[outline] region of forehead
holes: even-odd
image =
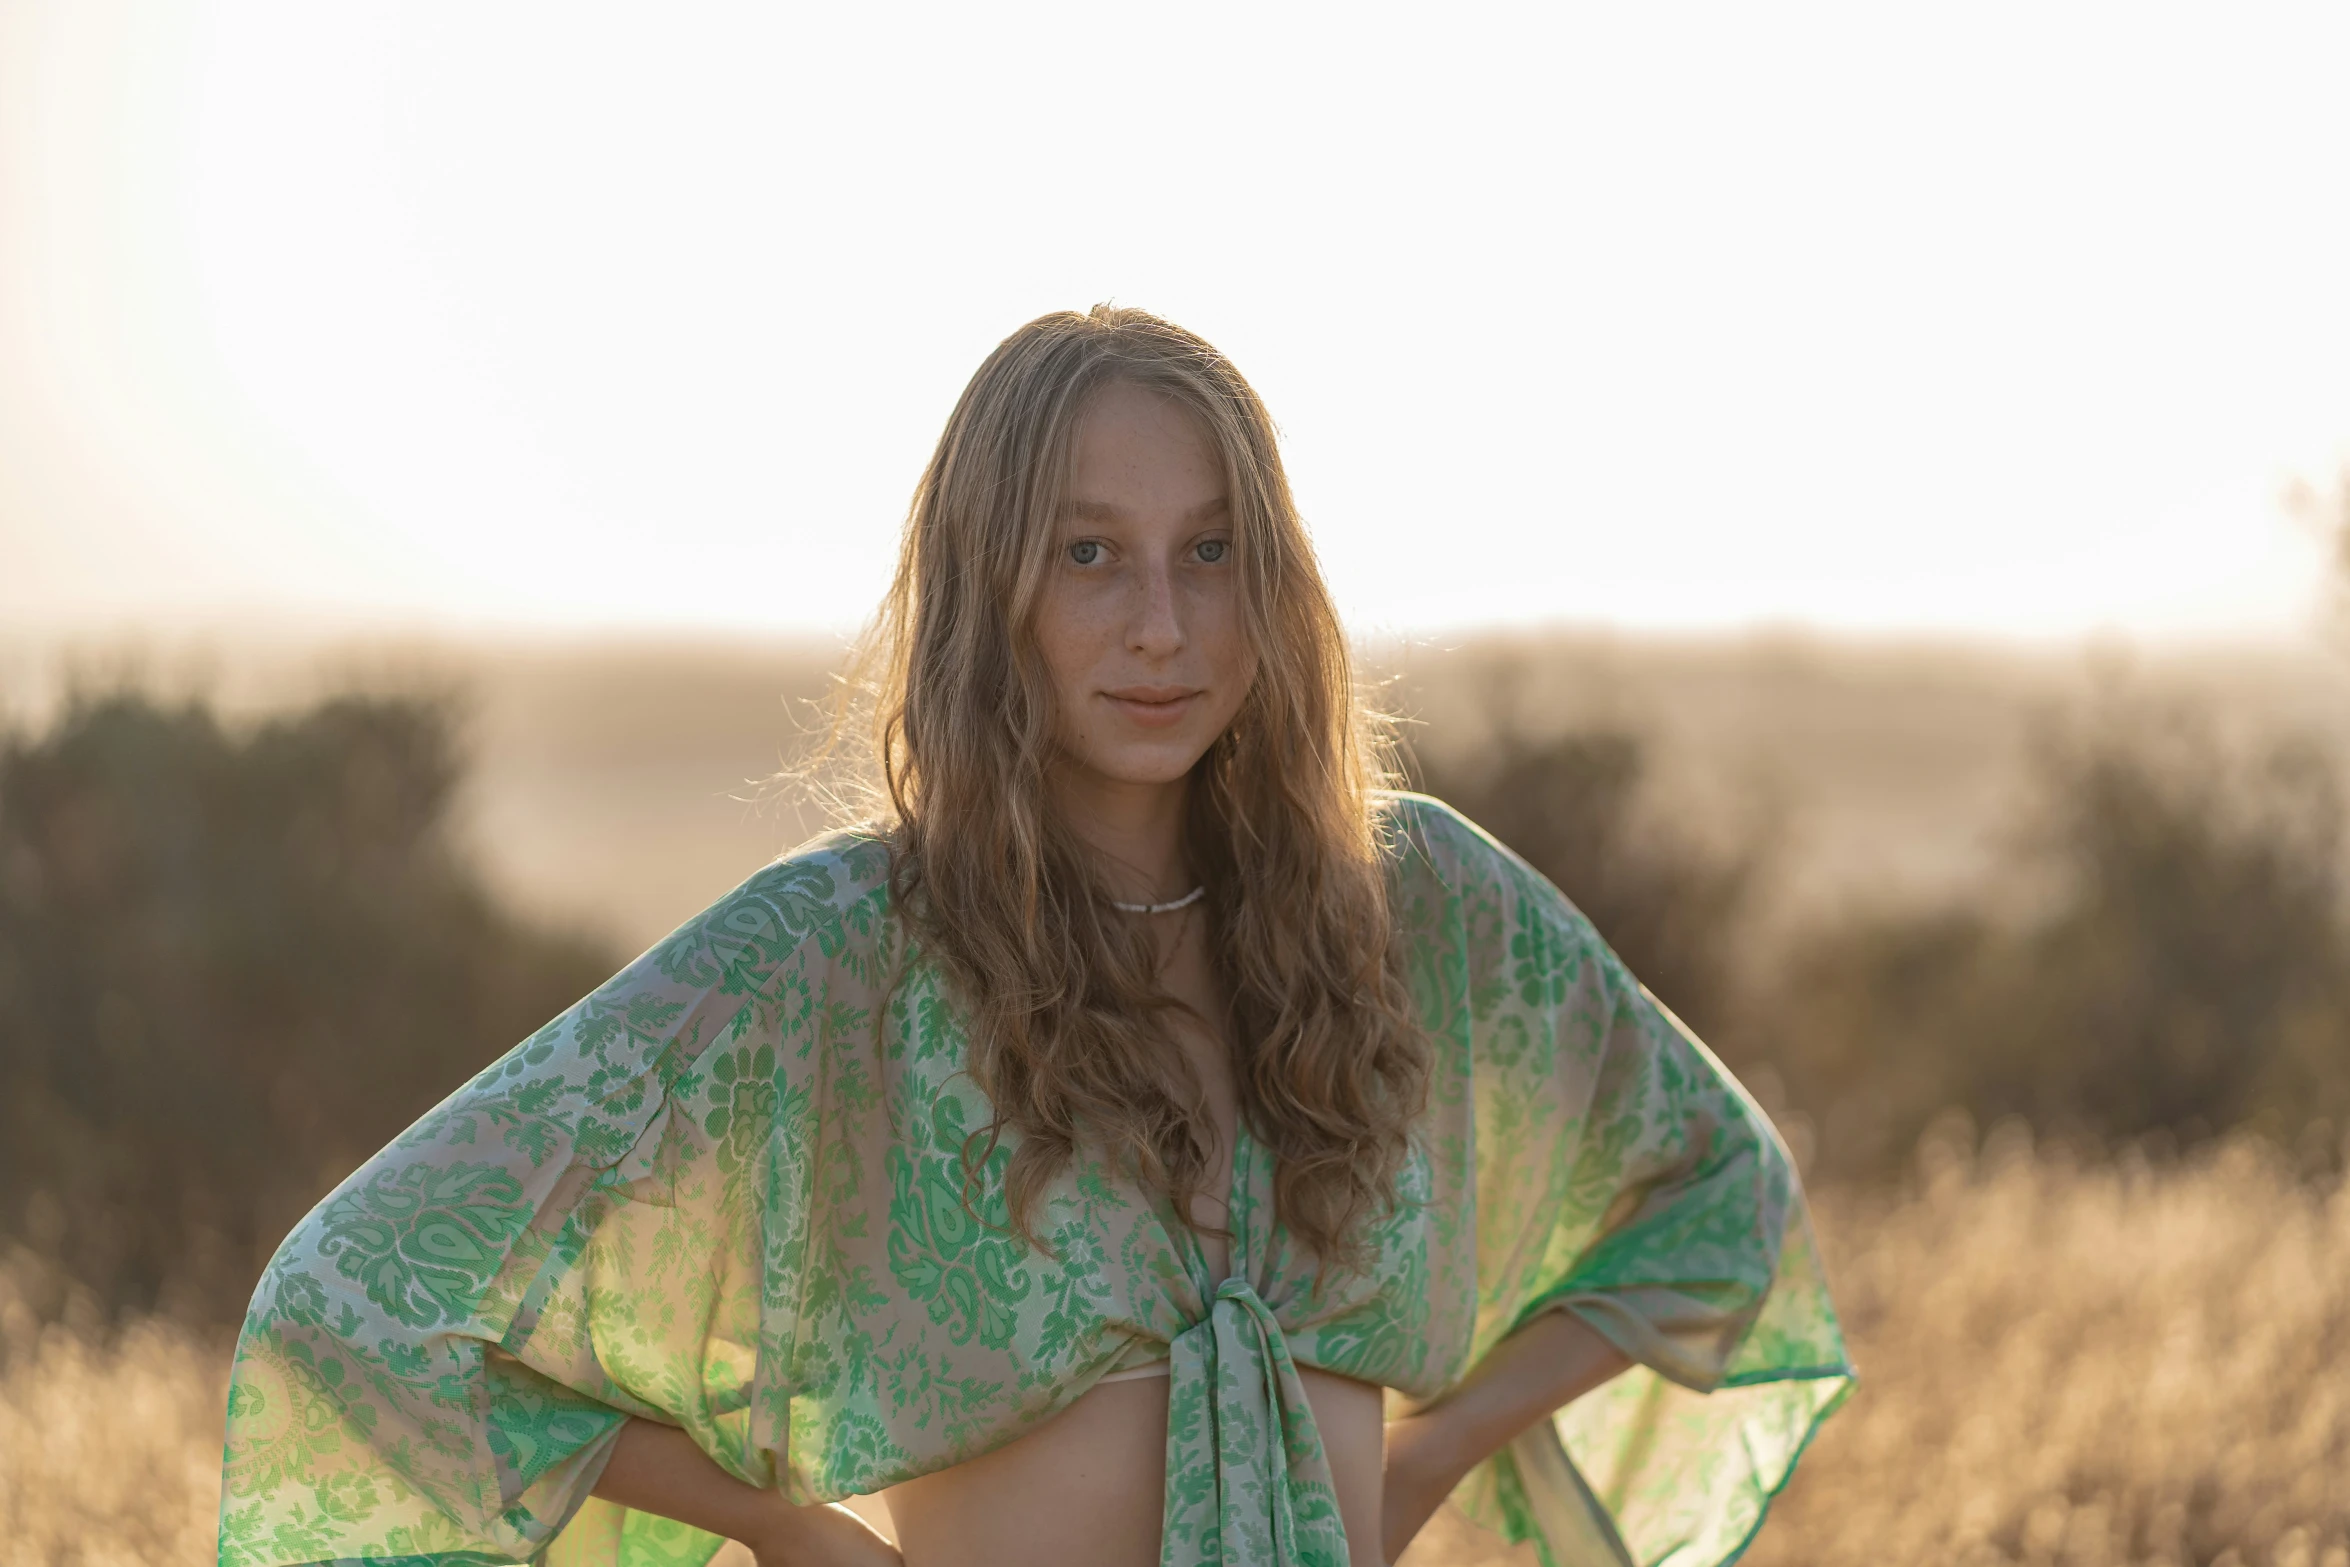
[[[1108,383],[1089,396],[1073,427],[1064,511],[1080,514],[1136,509],[1193,511],[1223,502],[1226,485],[1224,464],[1212,438],[1192,411],[1176,399],[1150,388],[1123,381]]]

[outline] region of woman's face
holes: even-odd
[[[1233,529],[1222,463],[1187,411],[1163,395],[1128,382],[1111,382],[1092,395],[1076,423],[1067,504],[1059,521],[1055,554],[1037,612],[1034,634],[1056,696],[1062,764],[1101,784],[1163,784],[1181,780],[1235,716],[1256,670],[1242,625]]]

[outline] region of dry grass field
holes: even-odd
[[[1997,1130],[1978,1155],[1960,1135],[1930,1140],[1903,1195],[1819,1194],[1819,1217],[1863,1383],[1815,1444],[1746,1560],[1758,1567],[1986,1567],[2010,1563],[2073,1567],[2350,1567],[2350,1191],[2302,1184],[2280,1155],[2248,1140],[2221,1144],[2187,1161],[2080,1167]],[[103,1348],[69,1327],[36,1332],[20,1302],[0,1305],[9,1350],[0,1381],[0,1567],[190,1566],[210,1559],[222,1395],[220,1349],[166,1325],[137,1326]],[[1414,1567],[1532,1561],[1449,1516],[1405,1558]]]

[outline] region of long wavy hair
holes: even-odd
[[[1397,951],[1375,787],[1391,776],[1391,732],[1356,699],[1346,643],[1293,502],[1266,409],[1232,363],[1198,336],[1138,309],[1099,307],[1038,317],[1001,342],[964,389],[914,494],[895,577],[863,648],[895,900],[969,1012],[969,1072],[996,1108],[986,1145],[1015,1130],[1005,1196],[1023,1234],[1038,1192],[1086,1145],[1133,1173],[1186,1223],[1216,1164],[1203,1091],[1168,1030],[1177,1003],[1159,986],[1151,932],[1110,912],[1098,863],[1047,802],[1057,714],[1032,627],[1053,554],[1077,415],[1108,382],[1135,382],[1183,406],[1222,458],[1245,628],[1258,671],[1233,722],[1196,766],[1188,796],[1187,853],[1205,886],[1210,953],[1231,996],[1240,1109],[1251,1135],[1275,1154],[1278,1217],[1320,1257],[1339,1266],[1358,1256],[1363,1222],[1392,1206],[1413,1120],[1424,1102],[1431,1047],[1415,1019]]]

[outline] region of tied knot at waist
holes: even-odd
[[[1331,1477],[1313,1412],[1281,1324],[1248,1279],[1237,1274],[1218,1285],[1206,1316],[1172,1339],[1161,1567],[1346,1567],[1348,1552]]]

